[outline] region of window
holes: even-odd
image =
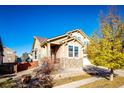
[[[37,51],[35,51],[35,59],[37,59]]]
[[[84,45],[87,45],[87,41],[84,41]]]
[[[77,46],[75,46],[74,49],[74,53],[75,57],[78,57],[79,51],[77,50],[79,50]]]
[[[73,46],[69,46],[69,57],[73,57]]]
[[[69,46],[69,57],[78,57],[79,55],[79,47],[77,46]]]
[[[78,37],[79,40],[81,40],[81,37]]]
[[[83,44],[86,45],[88,44],[87,40],[84,40]]]
[[[81,37],[74,36],[74,38],[75,38],[79,40],[81,40]]]

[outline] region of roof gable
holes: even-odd
[[[70,37],[70,36],[74,39],[75,39],[80,43],[82,44],[81,40],[76,39],[78,38],[73,38],[72,36],[74,35],[71,35],[76,33],[80,35],[80,36],[85,38],[86,36],[87,39],[91,39],[83,32],[81,31],[83,30],[77,29],[75,30],[73,30],[68,32],[63,35],[61,35],[56,37],[50,38],[52,39],[38,37],[35,36],[34,38],[38,40],[40,42],[42,46],[48,42],[52,42],[58,40],[59,40],[66,37]],[[35,42],[35,40],[32,48],[33,49]],[[82,39],[82,38],[81,37],[81,39]]]
[[[70,31],[65,34],[71,34],[78,33],[84,37],[88,38],[86,39],[91,39],[80,29],[77,29]]]
[[[41,43],[48,40],[48,38],[44,38],[35,36],[34,38],[35,38]]]

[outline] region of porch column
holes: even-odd
[[[47,56],[51,58],[51,50],[50,43],[48,43],[47,46]]]

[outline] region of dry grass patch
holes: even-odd
[[[84,79],[91,77],[90,75],[86,74],[82,75],[81,75],[69,77],[61,79],[55,80],[53,82],[55,87],[56,86],[61,85],[72,82]]]
[[[117,76],[113,78],[115,79],[112,81],[105,79],[101,79],[103,80],[96,81],[92,83],[87,84],[79,87],[82,88],[117,88],[123,85],[124,85],[124,77]]]

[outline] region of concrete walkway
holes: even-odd
[[[92,77],[91,78],[80,80],[73,82],[62,85],[53,87],[54,88],[77,88],[83,85],[94,82],[98,80],[103,79],[104,78]]]
[[[123,85],[118,88],[124,88],[124,85]]]
[[[124,70],[115,70],[115,73],[119,75],[120,76],[124,77]]]

